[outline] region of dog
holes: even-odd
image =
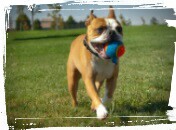
[[[86,87],[87,92],[92,102],[91,109],[96,111],[97,118],[101,120],[106,118],[108,116],[108,112],[105,106],[106,103],[111,101],[113,96],[114,91],[116,87],[117,77],[118,79],[119,65],[119,59],[116,65],[107,57],[103,48],[104,44],[111,41],[122,41],[123,33],[121,24],[117,21],[114,10],[112,6],[109,6],[109,12],[108,17],[104,18],[97,18],[93,13],[93,11],[91,11],[89,16],[85,23],[87,29],[87,33],[78,36],[71,44],[70,51],[67,64],[67,71],[68,89],[71,95],[72,99],[72,104],[74,107],[78,104],[77,100],[78,80],[82,77]],[[102,85],[105,79],[106,83],[105,93],[104,97],[101,99],[98,94]]]

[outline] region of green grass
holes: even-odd
[[[109,116],[106,120],[102,121],[95,119],[75,119],[63,118],[66,117],[94,117],[97,115],[90,110],[90,100],[87,94],[82,79],[79,84],[78,96],[79,106],[75,109],[71,107],[70,96],[67,90],[66,65],[70,44],[75,37],[80,34],[85,33],[86,29],[53,31],[37,31],[15,32],[9,32],[6,47],[6,77],[5,86],[8,123],[9,126],[13,126],[17,129],[35,127],[70,126],[115,126],[126,125],[147,124],[143,122],[137,122],[129,123],[128,120],[141,120],[134,118],[130,118],[114,117],[118,116],[165,116],[169,98],[174,56],[174,41],[176,41],[176,32],[174,28],[170,28],[166,26],[132,26],[124,28],[124,41],[126,48],[126,53],[120,60],[120,71],[117,86],[112,104],[108,108],[109,112]],[[15,118],[45,118],[43,119],[20,119],[15,120]],[[103,96],[104,88],[101,91],[101,96]],[[33,122],[35,124],[28,125]]]

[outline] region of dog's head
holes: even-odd
[[[99,54],[100,57],[105,59],[108,58],[105,53],[104,51],[104,47],[105,43],[108,43],[114,41],[122,41],[123,32],[122,31],[122,27],[118,21],[117,21],[114,10],[111,5],[109,9],[109,13],[108,17],[104,18],[97,18],[93,13],[93,11],[91,11],[90,15],[86,21],[85,23],[87,27],[87,40],[91,49],[95,52]]]

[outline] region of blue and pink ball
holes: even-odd
[[[111,57],[112,62],[116,64],[117,64],[118,58],[122,56],[125,52],[125,48],[122,42],[120,41],[112,41],[114,42],[106,43],[104,47],[104,49],[106,54],[110,59]]]

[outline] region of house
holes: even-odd
[[[52,18],[45,18],[41,20],[41,25],[42,29],[51,29],[52,24],[53,20]]]

